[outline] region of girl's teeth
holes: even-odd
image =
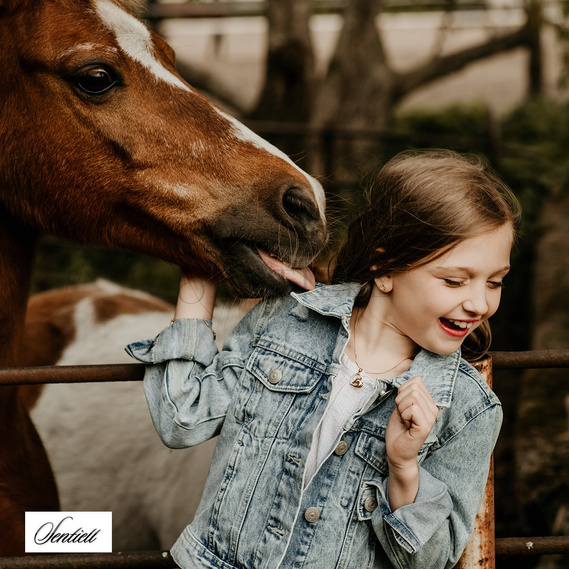
[[[449,319],[449,321],[458,327],[464,329],[469,328],[473,325],[472,324],[471,322],[467,322],[454,320]]]

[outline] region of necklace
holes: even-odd
[[[366,372],[360,365],[357,360],[358,359],[356,341],[356,334],[357,320],[354,326],[354,349],[355,363],[358,367],[358,371],[354,374],[350,380],[350,385],[358,389],[362,387],[364,382],[363,381],[362,372],[373,375],[383,375],[396,368],[408,358],[408,356],[406,356],[400,361],[390,368],[386,370],[379,372]]]

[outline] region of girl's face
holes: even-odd
[[[493,315],[498,308],[501,296],[503,279],[509,270],[509,261],[513,238],[512,228],[508,224],[499,228],[462,241],[443,255],[420,267],[401,273],[391,275],[390,292],[391,309],[389,318],[393,326],[420,347],[439,354],[450,354],[460,346],[467,335]]]

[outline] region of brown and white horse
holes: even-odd
[[[50,458],[58,486],[62,509],[74,511],[99,510],[113,512],[113,547],[115,551],[168,549],[193,517],[203,490],[216,439],[182,451],[173,451],[162,444],[153,427],[144,397],[142,386],[138,381],[113,383],[59,384],[43,386],[39,394],[35,386],[23,386],[23,392],[30,394],[31,414]],[[169,323],[174,308],[155,297],[102,280],[90,284],[53,290],[35,295],[29,300],[23,351],[25,365],[78,365],[110,363],[132,363],[123,347],[131,341],[153,336]],[[250,306],[250,302],[216,302],[214,321],[218,346]]]
[[[325,241],[323,193],[320,185],[284,156],[190,87],[175,71],[172,50],[117,0],[0,0],[0,208],[0,367],[17,365],[35,243],[39,232],[46,231],[83,242],[130,249],[156,256],[202,275],[226,277],[237,293],[245,295],[288,290],[286,281],[269,270],[256,251],[261,248],[295,266],[307,265]],[[57,495],[46,454],[15,387],[0,387],[0,556],[23,552],[24,510],[57,509]]]

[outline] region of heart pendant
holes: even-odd
[[[354,387],[360,389],[363,385],[363,379],[360,374],[360,371],[353,376],[352,377],[350,381],[350,385]]]

